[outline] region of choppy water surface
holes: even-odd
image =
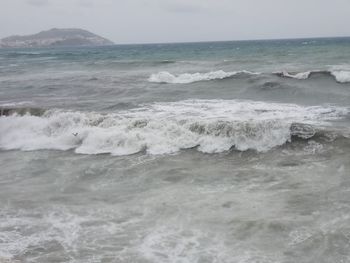
[[[28,50],[0,50],[0,165],[0,261],[21,262],[280,262],[350,262],[350,40],[346,38],[334,39],[315,39],[117,46],[98,48],[75,48]]]

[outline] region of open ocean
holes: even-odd
[[[121,45],[102,47],[39,49],[0,49],[0,258],[0,262],[32,262],[39,263],[62,262],[80,263],[115,262],[138,263],[330,263],[350,263],[350,38],[308,39],[171,44]]]

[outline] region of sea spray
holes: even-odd
[[[20,116],[16,114],[0,118],[0,147],[4,149],[14,149],[29,150],[50,149],[63,150],[74,149],[76,153],[89,154],[109,153],[115,155],[129,155],[145,150],[151,154],[164,154],[177,152],[183,149],[197,147],[198,151],[209,153],[216,153],[226,151],[233,147],[242,151],[252,149],[260,152],[264,152],[290,141],[292,135],[308,138],[313,136],[312,128],[306,129],[308,125],[316,126],[325,125],[330,125],[328,121],[344,117],[348,112],[348,108],[325,106],[318,106],[306,107],[290,104],[260,102],[233,100],[186,100],[177,102],[151,104],[126,111],[104,114],[93,112],[85,112],[54,110],[48,111],[41,116],[26,115]]]

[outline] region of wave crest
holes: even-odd
[[[329,70],[331,71],[325,70],[311,70],[313,71],[308,71],[296,73],[287,72],[287,71],[276,72],[272,73],[274,74],[281,77],[291,78],[300,80],[304,80],[310,78],[312,75],[319,74],[330,76],[334,77],[337,82],[342,83],[349,83],[350,81],[350,71],[344,70]]]
[[[260,75],[264,73],[247,71],[245,70],[240,71],[226,72],[221,70],[204,73],[187,73],[176,75],[170,73],[166,71],[159,72],[151,75],[148,79],[149,82],[157,83],[172,84],[188,84],[196,82],[203,81],[220,80],[242,75]],[[302,72],[296,72],[280,71],[274,72],[271,74],[286,78],[291,78],[299,80],[304,80],[308,79],[312,76],[317,75],[321,75],[332,76],[337,82],[342,83],[350,83],[350,70],[340,70],[313,70]]]
[[[338,82],[343,83],[349,83],[350,81],[350,71],[335,70],[337,71],[333,71],[332,70],[331,75],[333,75]]]
[[[282,71],[281,72],[277,72],[273,73],[275,74],[282,77],[292,78],[301,80],[308,79],[310,76],[312,72],[310,71],[303,72],[297,73],[290,73],[286,71]]]
[[[251,149],[261,152],[267,151],[274,147],[282,145],[291,140],[293,135],[306,140],[314,136],[318,126],[330,125],[329,121],[347,116],[349,109],[332,107],[304,107],[292,104],[285,104],[229,100],[189,100],[171,103],[158,103],[131,110],[110,114],[75,112],[52,110],[46,112],[41,116],[26,115],[22,116],[18,114],[0,117],[0,148],[5,149],[35,150],[42,149],[50,149],[65,150],[74,149],[76,153],[89,154],[109,153],[115,155],[126,155],[146,151],[150,154],[165,154],[196,147],[198,151],[209,153],[216,153],[226,151],[233,147],[238,150],[243,151]]]
[[[254,75],[259,73],[255,73],[243,70],[243,71],[226,72],[222,70],[218,70],[220,71],[214,71],[206,73],[192,73],[194,74],[186,73],[178,75],[174,75],[170,73],[165,71],[154,74],[151,75],[148,80],[150,82],[158,83],[179,84],[187,84],[195,82],[212,80],[229,78],[240,74],[245,74]]]

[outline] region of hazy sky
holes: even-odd
[[[30,34],[55,27],[61,28],[72,27],[83,28],[110,39],[117,43],[175,42],[190,41],[227,40],[273,38],[309,37],[324,36],[350,36],[350,0],[0,0],[0,38],[15,34]]]

